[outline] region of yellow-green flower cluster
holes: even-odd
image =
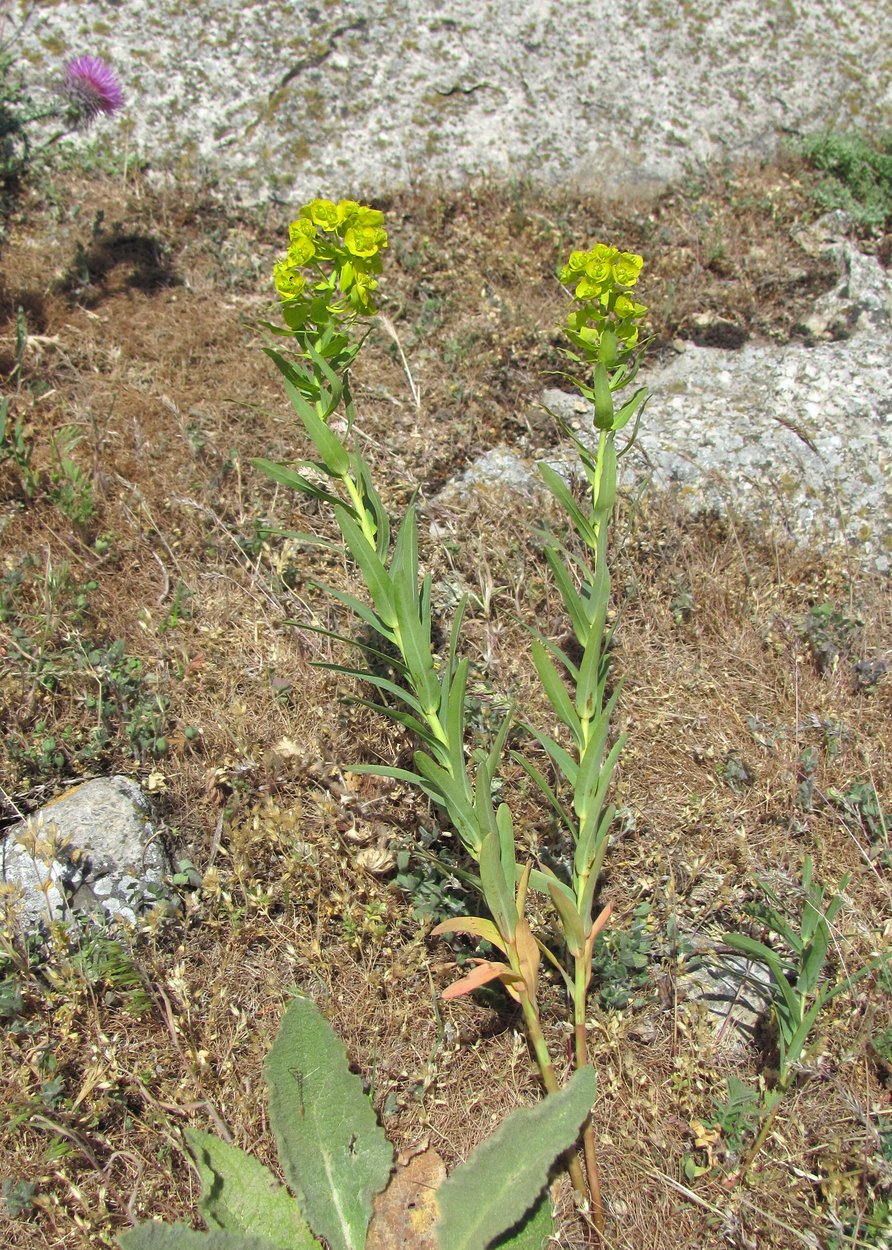
[[[605,330],[611,331],[617,345],[629,351],[636,346],[639,336],[640,323],[647,310],[645,306],[636,302],[630,294],[637,282],[644,263],[642,256],[600,243],[588,251],[574,250],[558,275],[562,284],[572,287],[575,298],[581,304],[567,317],[567,331],[574,344],[588,356],[596,356]]]
[[[289,227],[289,246],[286,256],[273,266],[273,281],[280,297],[296,314],[298,305],[306,304],[307,320],[318,322],[324,311],[339,316],[372,315],[376,310],[371,294],[378,286],[375,276],[381,272],[380,252],[387,246],[387,236],[383,226],[384,217],[380,211],[351,200],[336,202],[316,198],[301,209],[299,216]]]

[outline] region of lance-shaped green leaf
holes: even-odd
[[[479,851],[481,835],[474,807],[473,797],[469,794],[465,772],[458,779],[422,752],[416,752],[413,761],[420,775],[428,783],[428,791],[441,806],[445,807],[462,841],[471,854],[476,856]]]
[[[123,1250],[278,1250],[271,1243],[264,1239],[246,1234],[224,1231],[198,1232],[179,1224],[144,1223],[119,1236],[118,1241]]]
[[[583,647],[589,634],[589,624],[584,605],[558,552],[548,548],[545,553],[546,558],[559,590],[565,609],[570,617],[577,640]]]
[[[606,367],[600,362],[595,366],[593,378],[593,394],[595,411],[594,418],[594,424],[599,430],[608,431],[612,428],[614,420],[614,407],[613,398],[609,383],[609,377]]]
[[[606,438],[601,459],[601,473],[596,497],[593,501],[593,513],[600,518],[606,518],[612,512],[616,499],[617,471],[617,461],[615,439],[611,432]]]
[[[557,716],[571,731],[578,745],[582,746],[579,718],[570,699],[568,692],[557,670],[549,658],[544,647],[538,640],[533,640],[531,647],[533,660],[542,685]]]
[[[572,1147],[595,1099],[596,1083],[594,1071],[588,1066],[577,1071],[562,1091],[549,1095],[533,1109],[520,1109],[512,1113],[442,1185],[438,1196],[442,1216],[436,1228],[441,1250],[484,1250],[509,1229],[513,1229],[537,1203],[548,1181],[549,1170],[558,1157]]]
[[[327,1241],[331,1250],[364,1250],[373,1197],[386,1186],[394,1156],[358,1077],[349,1070],[345,1047],[311,1000],[298,998],[289,1005],[267,1060],[265,1072],[270,1094],[270,1118],[284,1173],[312,1230]]]
[[[600,769],[587,776],[584,787],[582,783],[582,765],[580,769],[580,779],[576,789],[576,795],[582,798],[576,809],[580,824],[576,856],[576,871],[581,871],[591,858],[596,831],[599,827],[599,820],[615,766],[625,744],[626,736],[622,734],[617,740]],[[590,743],[593,754],[597,744]],[[600,760],[600,750],[597,754]]]
[[[595,533],[589,520],[584,513],[560,474],[545,462],[538,462],[538,467],[540,474],[554,497],[569,515],[577,532],[587,545],[592,546],[595,540]]]
[[[316,449],[325,468],[332,476],[340,478],[347,473],[350,463],[350,455],[343,443],[326,423],[313,404],[309,403],[297,388],[286,378],[284,383],[287,394],[294,410],[299,417],[308,435]]]
[[[375,612],[353,596],[336,588],[312,579],[310,583],[350,609],[350,611],[378,634],[389,642],[393,641],[392,632]]]
[[[320,1250],[320,1243],[312,1234],[295,1200],[266,1167],[246,1153],[211,1134],[187,1129],[186,1138],[198,1168],[202,1186],[202,1195],[199,1206],[209,1228],[249,1234],[266,1240],[278,1250]]]
[[[465,715],[465,697],[469,667],[469,660],[465,657],[457,665],[454,675],[448,685],[448,692],[445,711],[445,727],[448,744],[449,757],[454,775],[461,775],[465,768],[464,743]],[[447,678],[444,674],[444,687],[447,687]],[[440,717],[443,723],[442,703]]]
[[[480,877],[485,901],[500,931],[507,939],[513,935],[517,926],[518,918],[515,902],[515,866],[513,853],[509,864],[503,863],[498,833],[490,830],[483,839],[480,847],[479,860]]]
[[[575,788],[578,774],[578,765],[569,753],[548,735],[539,730],[531,724],[527,723],[525,727],[544,748],[558,769],[570,786]]]
[[[346,699],[350,704],[367,708],[407,728],[433,751],[438,753],[442,748],[442,744],[433,735],[428,725],[424,723],[410,713],[396,707],[360,697]],[[351,766],[351,771],[356,771],[355,767]]]
[[[376,526],[376,549],[380,558],[384,560],[390,549],[390,524],[388,514],[372,479],[367,463],[357,451],[351,455],[351,466],[354,478],[358,484],[361,497]]]
[[[250,463],[272,480],[281,485],[332,506],[338,504],[345,506],[339,497],[309,479],[293,468],[261,458],[253,458]]]
[[[319,661],[313,661],[313,667],[322,670],[332,671],[342,675],[364,681],[390,694],[402,702],[419,716],[422,716],[422,710],[419,703],[410,692],[391,680],[365,669],[355,668],[351,666]]]
[[[581,956],[584,951],[586,936],[581,919],[574,900],[567,897],[566,891],[561,888],[562,882],[545,866],[542,871],[546,877],[554,877],[548,884],[548,892],[559,917],[562,931],[569,951],[574,957]]]
[[[391,583],[383,564],[377,553],[345,507],[338,505],[335,509],[335,516],[351,555],[358,565],[377,612],[386,627],[392,631],[396,626],[396,616]]]
[[[511,757],[527,774],[539,789],[568,831],[573,833],[575,826],[569,814],[544,776],[538,768],[518,752],[512,751]]]
[[[439,708],[440,689],[434,668],[430,645],[430,616],[426,620],[420,619],[418,588],[407,586],[402,578],[394,578],[391,573],[393,584],[393,600],[398,632],[398,643],[418,698],[427,714],[436,714]]]
[[[633,417],[638,420],[648,397],[648,391],[647,387],[642,387],[627,401],[617,411],[614,421],[614,429],[619,430],[625,427]]]
[[[801,1018],[801,1009],[799,1001],[785,974],[785,970],[776,952],[762,943],[743,934],[735,933],[725,933],[721,940],[738,951],[764,963],[769,968],[773,982],[785,1009],[785,1017],[798,1023]]]

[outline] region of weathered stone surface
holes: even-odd
[[[72,912],[94,912],[133,921],[141,898],[152,884],[159,884],[170,867],[163,849],[152,828],[148,802],[140,787],[127,777],[92,780],[69,790],[8,832],[0,851],[0,868],[4,881],[17,885],[23,892],[22,912],[25,925],[32,929],[45,920],[63,918]]]
[[[785,135],[823,126],[882,128],[892,120],[892,89],[888,69],[889,19],[887,0],[825,0],[820,4],[783,0],[672,0],[559,3],[555,0],[386,0],[251,0],[236,6],[229,0],[89,0],[58,0],[43,5],[21,0],[12,10],[33,10],[20,44],[36,74],[51,75],[67,56],[93,52],[110,58],[128,93],[128,111],[121,121],[102,124],[109,141],[121,149],[120,126],[127,127],[129,153],[147,155],[154,167],[205,168],[229,188],[253,199],[270,191],[290,199],[323,193],[336,198],[443,179],[456,184],[478,173],[539,178],[587,189],[647,188],[679,175],[692,161],[768,154]]]
[[[707,957],[691,959],[691,968],[679,977],[677,987],[679,1001],[700,1003],[714,1019],[717,1040],[732,1052],[751,1043],[755,1038],[760,1024],[766,1020],[772,1003],[771,976],[766,965],[741,955],[725,952],[719,954],[710,939],[695,939],[693,944]]]

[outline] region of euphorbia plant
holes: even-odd
[[[411,731],[418,743],[410,770],[375,764],[350,767],[411,782],[443,809],[478,869],[472,878],[492,918],[468,916],[437,926],[434,934],[463,933],[488,942],[501,958],[476,960],[474,970],[445,992],[450,998],[498,978],[518,1004],[545,1090],[555,1092],[560,1087],[541,1022],[538,980],[543,955],[558,970],[567,987],[574,1029],[576,1067],[587,1065],[585,1022],[594,943],[611,910],[598,902],[600,876],[615,811],[606,798],[623,739],[610,745],[610,720],[620,689],[610,692],[608,536],[616,495],[618,435],[639,417],[647,395],[643,387],[622,399],[639,366],[639,328],[646,309],[631,296],[643,263],[639,256],[602,245],[572,253],[559,278],[573,291],[574,304],[565,324],[573,381],[592,406],[591,440],[566,432],[575,447],[586,481],[583,501],[554,469],[540,465],[543,480],[569,519],[575,538],[565,543],[554,540],[546,554],[579,647],[578,663],[551,640],[532,631],[532,659],[555,715],[566,732],[561,740],[530,724],[527,733],[545,749],[553,770],[550,779],[526,754],[514,752],[574,844],[572,869],[564,879],[541,865],[517,863],[513,813],[508,802],[494,803],[494,781],[515,716],[507,715],[488,750],[469,759],[464,746],[468,660],[460,655],[464,600],[454,615],[444,656],[432,646],[432,587],[430,575],[420,576],[416,506],[411,501],[394,534],[371,470],[352,435],[355,417],[348,372],[364,339],[357,335],[375,311],[373,296],[387,238],[381,213],[351,201],[314,200],[291,225],[289,254],[273,271],[287,329],[296,349],[294,359],[269,349],[317,457],[291,467],[254,461],[269,477],[331,507],[346,549],[363,578],[370,603],[335,588],[326,589],[370,630],[376,642],[336,635],[369,663],[330,666],[377,688],[383,699],[366,703]],[[576,1190],[590,1199],[593,1223],[602,1232],[603,1215],[593,1133],[584,1132],[586,1175],[574,1154],[568,1166]],[[550,898],[556,911],[566,950],[557,953],[531,928],[527,905],[531,888]],[[336,413],[347,420],[344,435],[331,425]]]

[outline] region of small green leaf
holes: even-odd
[[[589,520],[585,515],[563,479],[547,462],[539,462],[537,466],[542,477],[555,499],[561,504],[572,520],[575,528],[586,544],[591,547],[594,543],[595,535]]]
[[[506,867],[502,861],[498,834],[490,831],[483,839],[480,849],[479,862],[480,875],[485,901],[495,920],[500,932],[507,937],[514,934],[518,919],[514,895],[515,875],[513,857],[510,866],[510,881],[507,876]]]
[[[335,516],[351,555],[359,567],[377,613],[386,626],[392,631],[397,624],[391,584],[381,559],[347,509],[339,504],[335,509]]]

